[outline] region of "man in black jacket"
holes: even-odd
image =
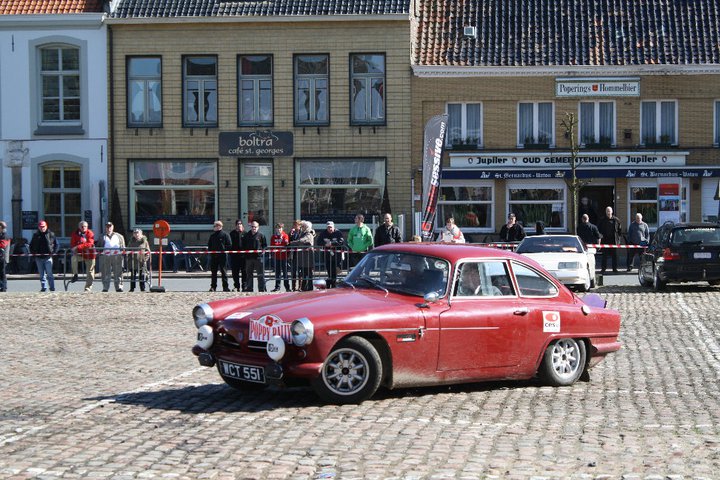
[[[245,281],[246,285],[244,291],[248,292],[252,292],[254,288],[254,273],[257,272],[258,282],[258,291],[262,293],[266,291],[262,253],[261,251],[267,248],[267,242],[265,237],[259,230],[259,224],[257,221],[249,222],[250,230],[243,235],[242,242],[242,250],[253,250],[255,252],[245,254]]]
[[[525,238],[526,235],[522,225],[516,222],[516,216],[513,212],[508,215],[508,222],[502,226],[499,235],[501,241],[508,242],[515,242],[520,241]]]
[[[602,237],[603,244],[610,245],[619,245],[621,237],[621,223],[618,217],[614,216],[612,207],[608,206],[605,211],[606,215],[598,223],[598,229]],[[601,265],[601,272],[605,273],[608,255],[611,259],[613,272],[618,272],[617,267],[617,248],[612,247],[603,250]]]
[[[246,282],[245,273],[245,259],[244,254],[232,253],[230,256],[230,260],[233,282],[235,291],[245,291]],[[235,229],[230,232],[231,244],[231,250],[236,251],[242,250],[242,238],[244,234],[244,226],[241,219],[236,219]]]
[[[402,241],[399,228],[392,223],[392,215],[387,212],[384,216],[383,224],[378,227],[375,233],[374,242],[375,247],[391,243],[401,243]]]
[[[345,242],[341,231],[335,229],[334,221],[327,221],[326,230],[319,233],[316,239],[317,245],[324,249],[324,257],[328,278],[327,286],[330,288],[336,287],[337,281],[338,264],[341,264],[342,248]]]
[[[597,226],[596,226],[590,222],[588,214],[583,214],[581,218],[582,220],[580,224],[578,224],[577,230],[577,234],[581,240],[583,240],[587,244],[598,244],[602,238]]]
[[[218,270],[220,270],[222,283],[224,292],[230,292],[227,275],[227,255],[225,251],[230,250],[231,246],[231,239],[229,234],[223,231],[223,223],[218,220],[214,222],[214,231],[210,236],[208,242],[208,250],[215,253],[210,253],[211,286],[210,291],[216,291],[217,285],[217,276]]]
[[[48,227],[46,221],[41,220],[38,225],[38,230],[34,233],[29,246],[30,253],[34,255],[37,268],[40,278],[41,288],[41,292],[46,292],[48,286],[51,292],[55,290],[53,271],[53,255],[57,253],[59,246],[55,235]]]

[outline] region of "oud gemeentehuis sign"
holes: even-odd
[[[267,131],[255,131],[253,132],[220,132],[219,137],[219,156],[226,156],[252,158],[262,158],[284,156],[289,156],[293,155],[293,132]]]

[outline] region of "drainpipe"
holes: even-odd
[[[110,204],[112,200],[111,193],[115,187],[115,149],[114,136],[115,114],[114,103],[115,99],[114,94],[115,90],[114,85],[114,59],[113,36],[112,25],[107,25],[108,35],[109,90],[108,89],[109,105],[108,146],[108,167],[109,173],[107,195],[106,211],[109,219],[111,210]]]

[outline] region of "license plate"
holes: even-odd
[[[698,259],[708,259],[712,258],[712,253],[710,252],[695,252],[693,256],[693,258]]]
[[[265,383],[264,370],[262,367],[231,363],[223,361],[219,361],[219,363],[222,375],[232,378],[245,381],[264,384]]]

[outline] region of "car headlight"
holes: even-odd
[[[201,304],[194,307],[193,312],[193,317],[196,328],[200,328],[201,326],[206,325],[213,320],[213,311],[211,307],[207,304]]]
[[[581,267],[580,262],[559,262],[558,267],[560,269],[579,270]]]
[[[314,328],[312,323],[309,319],[304,317],[293,321],[291,325],[291,334],[294,345],[299,346],[304,346],[309,344],[312,342],[314,335]]]

